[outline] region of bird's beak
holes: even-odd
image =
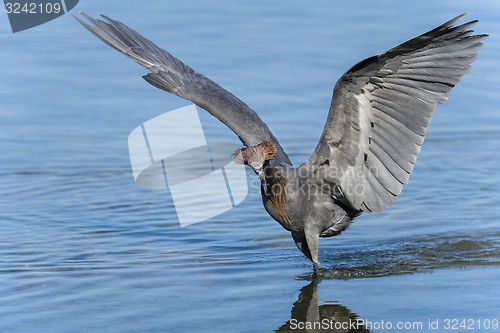
[[[269,195],[267,187],[267,183],[265,177],[264,171],[262,168],[258,170],[258,176],[261,183],[261,188],[262,186],[265,195],[267,196]]]

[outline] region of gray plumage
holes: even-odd
[[[363,60],[344,73],[335,86],[329,113],[322,135],[309,160],[298,168],[293,167],[278,141],[257,114],[239,99],[209,79],[193,70],[171,55],[120,22],[104,17],[107,22],[96,20],[82,13],[93,25],[77,20],[103,41],[150,71],[144,79],[155,87],[189,100],[210,113],[230,128],[247,147],[254,147],[243,162],[250,166],[261,178],[263,203],[269,214],[291,233],[296,245],[314,264],[315,271],[320,266],[317,256],[318,238],[337,235],[347,228],[352,220],[362,212],[383,212],[386,207],[394,204],[397,196],[408,181],[422,144],[436,104],[446,102],[449,92],[469,70],[486,35],[473,35],[471,28],[477,21],[455,26],[466,14],[461,15],[426,33],[408,41],[380,55]],[[268,150],[271,144],[276,149]]]

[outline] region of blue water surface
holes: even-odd
[[[266,214],[255,188],[239,206],[206,222],[180,228],[169,192],[143,189],[134,184],[126,142],[130,132],[146,120],[190,103],[154,88],[139,77],[147,71],[96,39],[68,14],[34,29],[12,34],[5,13],[0,14],[1,63],[0,102],[0,332],[240,332],[301,331],[296,324],[334,319],[340,323],[364,319],[357,332],[436,332],[428,325],[437,323],[441,332],[496,332],[484,325],[500,319],[500,228],[500,109],[500,2],[484,0],[472,1],[245,1],[81,1],[72,13],[82,10],[91,15],[105,14],[130,26],[242,99],[266,121],[296,165],[305,162],[316,145],[325,121],[335,80],[349,67],[368,56],[381,53],[464,12],[479,22],[475,31],[489,34],[470,73],[454,88],[447,103],[438,106],[413,174],[394,206],[379,214],[363,215],[341,236],[320,241],[320,259],[327,270],[314,280],[310,263],[296,248],[288,232]],[[206,136],[213,141],[238,141],[235,135],[200,109]],[[470,324],[446,330],[446,319]]]

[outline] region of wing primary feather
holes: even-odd
[[[374,56],[359,62],[342,75],[335,86],[329,113],[321,139],[305,167],[313,169],[316,161],[330,160],[324,168],[342,166],[344,172],[337,177],[344,196],[353,208],[370,213],[383,211],[387,205],[392,205],[404,186],[408,181],[418,155],[433,113],[438,103],[443,103],[449,98],[448,94],[464,75],[470,71],[470,65],[477,57],[477,53],[487,35],[483,34],[474,35],[472,28],[478,21],[476,20],[457,25],[467,14],[462,14],[423,34],[407,41],[378,56]],[[357,193],[353,190],[361,186],[365,190],[361,193]]]
[[[189,100],[210,113],[231,129],[246,146],[253,146],[265,141],[270,141],[276,144],[277,154],[271,164],[291,165],[290,160],[277,140],[267,126],[253,110],[232,94],[203,75],[198,73],[163,49],[122,23],[109,18],[103,15],[104,21],[94,19],[84,13],[80,12],[92,25],[88,24],[79,18],[75,17],[80,23],[97,37],[113,48],[152,72],[142,76],[146,81],[156,87],[183,98]]]

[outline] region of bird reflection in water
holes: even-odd
[[[274,332],[324,332],[347,333],[364,333],[371,332],[359,320],[358,316],[346,307],[339,304],[327,304],[319,305],[317,287],[320,281],[316,278],[309,284],[301,289],[298,299],[293,305],[291,312],[291,319]]]

